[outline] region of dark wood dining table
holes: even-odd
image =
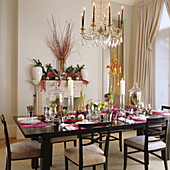
[[[14,120],[15,122],[18,126],[25,138],[29,138],[36,139],[41,138],[41,152],[42,154],[40,166],[41,170],[50,170],[50,139],[54,137],[69,136],[73,135],[77,135],[79,134],[79,130],[67,130],[59,125],[57,124],[54,126],[49,123],[48,126],[41,127],[25,128],[21,128],[20,123],[19,125],[18,118],[20,117],[14,116]],[[137,135],[139,135],[143,134],[143,130],[145,127],[146,123],[143,123],[145,122],[131,124],[117,120],[113,120],[115,121],[112,121],[112,130],[117,130],[132,129],[136,129],[137,131]],[[170,139],[168,139],[169,141],[167,144],[169,145],[168,147],[168,151],[170,147]],[[84,133],[89,133],[85,130],[87,129],[84,129]],[[169,150],[168,157],[168,161],[169,159],[169,155],[170,151]]]

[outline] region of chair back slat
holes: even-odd
[[[109,142],[111,126],[111,122],[105,122],[103,123],[86,124],[79,124],[79,155],[79,165],[83,165],[83,147],[89,145],[96,143],[105,143],[104,154],[106,157],[107,160],[108,154]],[[88,139],[92,140],[91,141],[84,144],[82,140]],[[107,132],[106,134],[99,137],[98,136],[100,132]],[[89,138],[89,135],[90,133],[92,138]],[[88,134],[88,136],[87,138],[85,134]],[[103,138],[105,138],[101,140],[103,141],[100,141],[102,137]],[[96,134],[98,134],[97,136],[96,138]]]
[[[7,126],[4,115],[2,114],[0,117],[2,123],[4,127],[4,133],[6,142],[7,154],[9,161],[11,158],[11,152],[9,138]]]
[[[168,109],[166,110],[170,110],[170,106],[168,106],[162,105],[161,108],[161,110]]]
[[[147,119],[146,126],[145,141],[145,150],[148,150],[148,143],[152,142],[153,144],[153,142],[164,141],[166,143],[167,134],[168,120],[163,117],[161,117],[156,118],[151,118]],[[156,140],[149,140],[149,136],[156,137]]]

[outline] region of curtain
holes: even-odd
[[[166,7],[168,12],[170,18],[170,0],[165,0]]]
[[[143,91],[142,99],[145,104],[152,104],[153,106],[152,99],[153,94],[152,89],[153,82],[152,79],[152,43],[159,29],[160,23],[160,21],[162,14],[164,0],[144,0],[142,4],[140,6],[140,15],[137,28],[137,36],[135,58],[135,67],[134,82],[137,82],[139,86]]]

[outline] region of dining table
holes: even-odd
[[[76,128],[72,130],[69,130],[62,126],[62,124],[60,124],[56,123],[56,124],[50,122],[46,123],[46,121],[44,125],[34,126],[25,125],[25,127],[21,124],[20,120],[24,117],[16,116],[14,116],[13,118],[18,127],[24,136],[25,138],[29,138],[36,139],[36,140],[41,139],[41,148],[40,169],[43,170],[50,170],[50,157],[51,153],[50,146],[51,146],[50,139],[56,137],[54,138],[66,136],[77,135],[79,134],[79,130],[80,129]],[[137,135],[142,135],[144,131],[144,129],[146,125],[146,121],[139,121],[131,123],[126,121],[126,120],[123,121],[119,119],[116,119],[111,121],[112,125],[112,130],[122,130],[133,129],[137,130]],[[168,152],[167,157],[168,161],[170,158],[170,134],[168,137],[167,148]],[[87,133],[89,132],[85,129],[83,129],[83,134]],[[169,127],[169,132],[167,133],[170,133],[170,129]]]

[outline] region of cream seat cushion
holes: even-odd
[[[144,150],[145,139],[145,135],[141,135],[143,136],[138,136],[130,138],[125,139],[124,142],[126,144],[132,146],[136,148],[138,148],[142,150]],[[149,151],[156,150],[162,148],[166,148],[166,144],[162,141],[157,141],[153,142],[149,142],[148,145],[148,149]],[[149,136],[148,141],[153,141],[158,139],[154,137],[150,137]]]
[[[96,164],[105,163],[106,159],[104,155],[104,153],[97,145],[93,144],[90,145],[84,146],[83,147],[83,166],[93,165]],[[71,148],[65,149],[65,156],[67,157],[74,162],[79,165],[79,147],[75,147]]]
[[[75,136],[66,136],[54,138],[51,138],[50,142],[52,143],[63,142],[67,141],[65,142],[70,141],[77,140],[77,135],[73,135]]]
[[[14,143],[10,145],[11,149],[11,158],[12,160],[23,159],[31,158],[40,157],[41,153],[41,147],[38,141],[26,141],[24,142],[20,142]]]

